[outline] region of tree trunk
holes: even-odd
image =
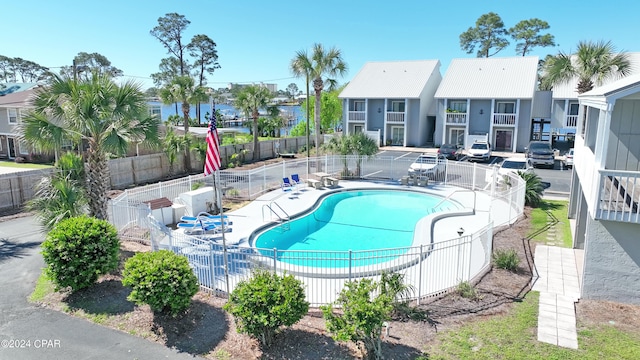
[[[184,128],[185,136],[189,133],[189,117],[190,107],[188,102],[183,102],[182,106],[183,116],[183,124]],[[184,152],[184,159],[186,172],[190,174],[192,170],[191,165],[191,161],[190,150],[187,146]]]
[[[100,219],[107,220],[108,216],[107,207],[107,192],[110,188],[110,180],[108,164],[106,157],[102,152],[97,149],[95,144],[90,143],[87,158],[88,165],[87,180],[87,189],[90,215]]]
[[[253,147],[254,153],[253,160],[255,161],[259,161],[260,159],[260,155],[258,137],[258,120],[259,114],[257,110],[252,113],[253,119],[253,137],[254,135],[253,142]]]

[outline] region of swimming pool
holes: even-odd
[[[422,192],[398,190],[350,190],[335,193],[327,196],[310,212],[302,216],[270,228],[258,234],[254,239],[254,246],[262,255],[274,257],[274,249],[278,261],[296,265],[326,268],[339,268],[371,265],[389,261],[407,252],[414,242],[414,230],[417,222],[428,215],[445,209],[458,208],[457,204],[448,200],[443,202],[442,197]]]

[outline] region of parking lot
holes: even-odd
[[[545,188],[545,193],[563,196],[567,197],[570,190],[571,176],[572,169],[565,168],[560,160],[556,159],[553,169],[539,168],[535,168],[534,171],[543,181]],[[403,148],[397,150],[387,148],[381,150],[377,156],[393,157],[398,160],[403,160],[411,162],[424,152],[436,152],[438,149],[431,149],[413,148],[409,149]],[[494,151],[489,161],[481,164],[488,165],[494,165],[499,166],[503,160],[509,157],[524,157],[523,153],[497,152]],[[466,157],[462,157],[459,161],[467,161]]]

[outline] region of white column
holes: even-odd
[[[405,102],[404,119],[404,129],[403,134],[404,132],[403,139],[403,146],[407,147],[407,133],[408,129],[409,111],[409,105],[408,100],[409,99],[405,98]]]
[[[365,99],[365,118],[364,131],[367,131],[368,129],[368,99]]]
[[[562,126],[565,127],[566,127],[568,118],[569,103],[569,99],[565,99],[564,111],[563,113]]]
[[[441,112],[443,120],[442,138],[441,143],[442,144],[447,143],[446,135],[447,127],[447,107],[448,99],[444,98],[443,108]]]
[[[495,99],[492,99],[491,101],[490,122],[490,128],[487,141],[488,140],[491,144],[491,148],[493,149],[495,145],[493,139],[493,123],[494,117],[493,119],[495,108]]]
[[[387,105],[387,100],[385,97],[384,102],[383,121],[383,137],[385,144],[388,136],[387,129]]]
[[[345,105],[346,111],[345,122],[343,131],[344,135],[348,135],[349,133],[349,113],[350,109],[349,105],[350,103],[350,99],[348,98],[345,99],[346,103],[346,107]]]
[[[467,137],[469,133],[469,128],[471,117],[470,109],[471,105],[471,99],[469,98],[467,99],[466,118],[465,124],[464,141],[464,147],[467,148],[468,144],[468,139]]]
[[[513,133],[514,135],[512,141],[512,152],[516,152],[517,141],[518,137],[518,132],[520,108],[520,99],[517,99],[516,104],[516,105],[515,128]]]

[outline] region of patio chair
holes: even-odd
[[[284,177],[286,178],[283,178],[283,181],[281,185],[281,189],[285,192],[290,191],[294,189],[294,186],[290,181],[288,177]]]
[[[291,175],[291,179],[292,183],[296,185],[303,184],[304,182],[304,181],[300,179],[298,174],[296,173]]]
[[[215,234],[222,233],[222,224],[209,223],[201,221],[194,222],[182,222],[177,224],[177,229],[183,229],[184,233],[190,235]],[[224,232],[227,233],[232,231],[232,227],[224,226]]]
[[[223,218],[225,225],[232,225],[233,223],[226,214],[222,217],[219,215],[212,215],[206,212],[201,212],[196,216],[182,216],[180,219],[181,222],[195,222],[199,220],[203,220],[205,222],[212,222],[216,224],[220,225]]]

